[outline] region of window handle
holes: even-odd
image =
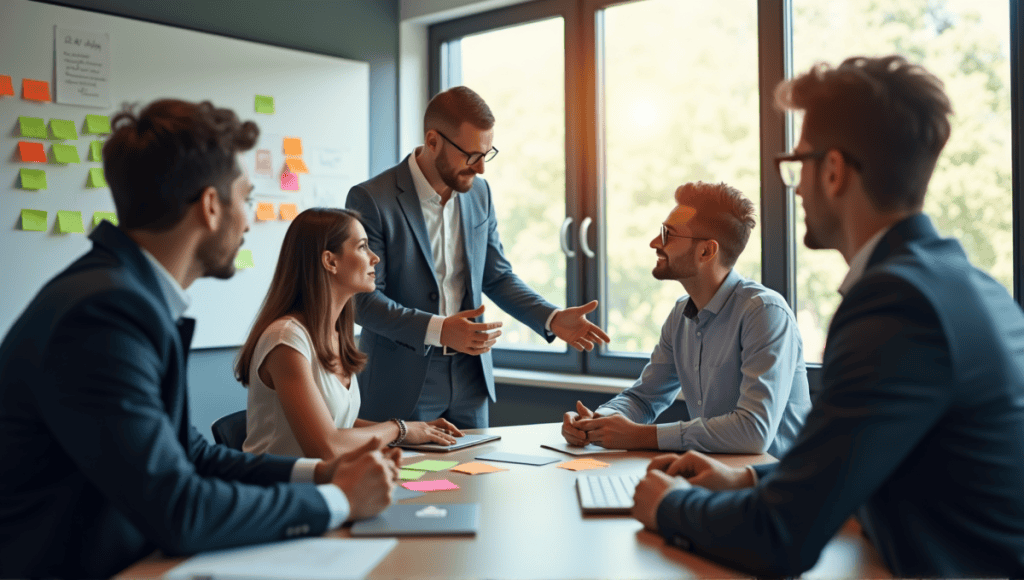
[[[570,249],[568,245],[568,240],[567,238],[568,230],[573,221],[573,217],[566,217],[561,226],[559,238],[562,252],[568,258],[573,258],[576,256],[576,252]]]
[[[579,235],[580,249],[587,258],[594,258],[596,254],[589,247],[587,240],[589,228],[592,222],[592,218],[588,216],[583,219],[580,228]]]

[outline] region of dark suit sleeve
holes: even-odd
[[[346,208],[358,211],[362,217],[361,221],[366,232],[370,249],[381,259],[375,268],[376,280],[376,288],[373,292],[357,294],[354,298],[357,304],[358,322],[399,344],[412,348],[422,354],[426,352],[425,340],[428,324],[434,314],[414,308],[407,307],[391,299],[385,294],[389,281],[387,277],[388,265],[385,261],[389,258],[385,228],[385,221],[377,204],[363,186],[357,185],[350,190],[346,200]],[[416,283],[412,280],[405,280],[405,284]],[[391,281],[398,284],[403,281]]]
[[[256,455],[235,450],[223,445],[211,445],[199,432],[195,427],[190,425],[188,455],[200,475],[264,486],[289,482],[296,458],[264,454]]]
[[[556,337],[545,330],[545,323],[556,307],[538,294],[515,274],[510,263],[505,256],[498,231],[498,226],[489,185],[486,181],[480,179],[486,186],[486,225],[481,227],[486,229],[486,257],[483,270],[482,291],[502,309],[530,328],[550,342]]]
[[[951,401],[948,348],[933,308],[911,284],[892,275],[876,275],[857,284],[835,315],[825,353],[823,387],[794,446],[771,473],[764,469],[765,477],[755,489],[715,493],[699,488],[671,492],[659,506],[657,517],[660,531],[670,542],[733,567],[761,575],[797,575],[815,564],[824,546],[852,514],[899,468],[903,460],[944,413]]]
[[[161,318],[154,305],[129,291],[105,293],[73,308],[56,322],[44,354],[44,374],[34,392],[43,418],[62,450],[81,473],[149,539],[170,555],[283,539],[287,528],[306,525],[311,534],[321,534],[326,528],[329,516],[326,503],[313,484],[257,486],[206,476],[240,474],[250,480],[277,480],[282,465],[265,470],[252,463],[256,459],[233,456],[238,465],[213,467],[216,462],[233,454],[192,446],[192,454],[181,444],[190,434],[180,433],[168,413],[179,413],[180,399],[174,399],[177,389],[164,384],[176,380],[177,364],[162,360],[161,353],[173,352],[173,337],[155,321]]]

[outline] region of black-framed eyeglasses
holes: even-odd
[[[801,153],[783,154],[776,156],[775,160],[779,174],[784,184],[788,187],[795,188],[799,186],[802,169],[804,161],[810,159],[817,161],[823,158],[831,149]],[[860,162],[844,151],[840,149],[834,149],[841,154],[845,161],[858,171],[862,169]]]
[[[498,149],[492,146],[490,150],[484,153],[478,152],[471,153],[464,150],[448,137],[439,131],[437,131],[438,134],[467,157],[467,166],[471,166],[477,164],[482,158],[486,162],[491,161],[498,153]]]
[[[661,224],[660,233],[662,247],[666,246],[668,237],[673,237],[690,239],[695,240],[706,241],[711,238],[704,238],[688,236],[681,235],[670,232],[665,224]]]

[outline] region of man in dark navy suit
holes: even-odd
[[[849,59],[834,69],[822,63],[775,90],[780,107],[805,112],[801,137],[793,153],[778,158],[782,180],[801,197],[806,214],[806,246],[839,250],[851,268],[839,291],[844,297],[831,323],[824,355],[822,387],[797,441],[779,463],[750,470],[731,469],[697,452],[657,457],[636,490],[634,516],[677,546],[758,575],[797,575],[815,565],[822,548],[853,513],[896,576],[1024,576],[1024,313],[1000,284],[970,264],[958,241],[941,237],[920,209],[935,163],[950,134],[950,104],[937,77],[899,57]]]
[[[195,321],[181,317],[189,304],[185,290],[199,277],[230,278],[248,221],[251,186],[236,156],[254,145],[259,131],[253,122],[240,123],[233,112],[204,103],[163,100],[152,103],[136,116],[128,110],[113,119],[114,132],[103,149],[105,172],[117,209],[119,228],[104,221],[91,235],[94,248],[44,286],[0,345],[0,577],[108,577],[157,548],[173,555],[323,533],[347,520],[373,516],[388,505],[397,475],[397,452],[381,454],[378,440],[332,462],[246,454],[208,443],[189,422],[185,365]]]

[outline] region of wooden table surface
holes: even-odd
[[[427,473],[421,480],[448,479],[459,486],[459,490],[432,492],[400,503],[415,504],[480,503],[480,528],[476,536],[400,538],[398,546],[374,569],[369,578],[493,578],[500,579],[607,578],[738,578],[746,575],[666,544],[658,534],[643,529],[639,522],[627,516],[582,516],[577,500],[574,480],[580,474],[644,473],[648,463],[658,452],[607,453],[596,457],[612,465],[608,468],[577,473],[556,467],[557,463],[538,466],[491,462],[509,471],[472,476],[450,471]],[[875,549],[862,535],[852,519],[827,545],[816,566],[803,575],[807,578],[891,578]],[[405,465],[425,459],[456,460],[462,464],[488,452],[499,451],[548,456],[566,461],[574,457],[540,447],[540,443],[561,442],[560,424],[537,425],[495,428],[472,431],[502,435],[500,440],[454,452],[403,458]],[[166,558],[156,552],[122,572],[120,578],[156,578],[184,559]],[[770,455],[714,455],[729,465],[738,466],[775,461]],[[351,537],[347,527],[328,533],[334,537]]]

